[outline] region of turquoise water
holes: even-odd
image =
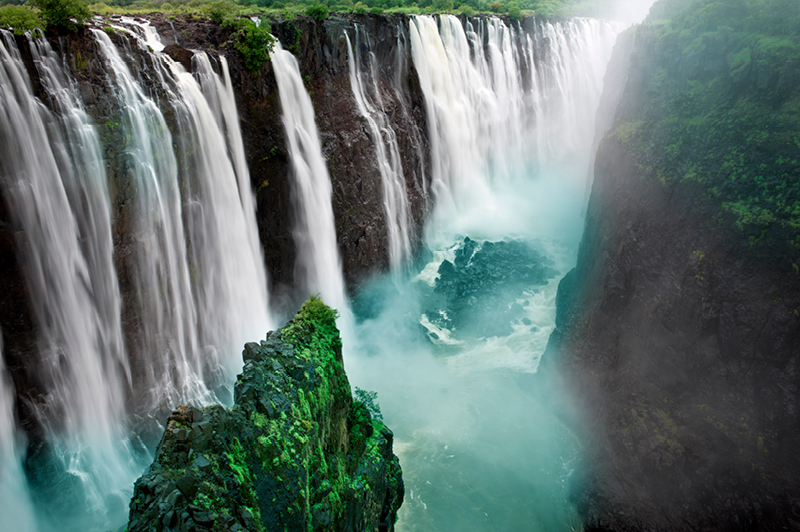
[[[395,434],[395,448],[404,471],[406,495],[397,526],[399,531],[552,531],[580,529],[580,521],[568,496],[569,484],[582,450],[578,439],[550,409],[564,391],[551,389],[548,383],[534,377],[554,323],[557,283],[574,263],[582,222],[580,214],[580,186],[564,179],[543,178],[495,187],[490,208],[452,220],[448,227],[428,235],[429,248],[401,280],[388,276],[376,279],[360,292],[353,305],[357,320],[358,351],[345,363],[353,385],[377,391],[384,418]]]

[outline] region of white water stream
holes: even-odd
[[[352,339],[352,320],[346,295],[341,262],[337,244],[332,202],[332,189],[330,177],[323,154],[312,102],[304,85],[296,58],[276,42],[271,58],[278,86],[288,151],[290,155],[293,173],[296,211],[295,236],[298,250],[297,277],[300,286],[310,294],[320,294],[322,300],[341,314],[338,324],[347,345],[347,339]]]
[[[396,135],[383,105],[377,73],[376,56],[370,51],[369,36],[360,31],[357,24],[355,30],[355,43],[351,43],[349,35],[345,34],[347,45],[349,72],[351,86],[359,112],[367,122],[375,150],[375,155],[382,183],[384,212],[388,236],[390,269],[396,274],[410,257],[411,251],[409,232],[409,208],[404,174]],[[365,46],[368,51],[368,72],[362,72],[361,39],[366,40]]]
[[[49,106],[36,99],[14,39],[5,31],[0,49],[0,112],[2,116],[0,182],[13,208],[14,223],[24,233],[26,277],[41,338],[37,377],[43,380],[47,394],[43,401],[31,402],[45,433],[45,443],[29,476],[34,485],[35,522],[24,529],[107,530],[124,525],[132,484],[150,458],[137,438],[130,439],[130,413],[162,419],[164,411],[180,404],[200,404],[229,399],[231,382],[241,367],[241,346],[273,327],[269,314],[266,280],[255,221],[255,209],[227,64],[220,58],[221,76],[214,72],[207,56],[196,58],[199,82],[171,59],[149,50],[145,44],[159,44],[153,29],[128,20],[124,29],[134,35],[142,35],[141,45],[168,100],[160,103],[172,111],[178,135],[173,138],[162,110],[144,90],[104,31],[91,30],[107,69],[112,119],[104,127],[119,145],[115,164],[102,159],[98,129],[84,111],[75,85],[44,38],[30,39],[31,51]],[[125,224],[121,274],[133,287],[134,299],[123,304],[113,257],[112,223]],[[4,380],[2,399],[4,462],[18,455],[8,401]],[[123,214],[113,219],[108,182],[124,190]],[[8,466],[1,485],[24,484],[19,467]],[[11,510],[12,498],[0,499],[0,514],[18,513],[22,520],[28,509]],[[125,402],[133,395],[137,401],[131,412]]]

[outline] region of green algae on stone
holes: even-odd
[[[362,402],[352,400],[349,383],[343,369],[340,336],[335,324],[336,312],[313,296],[282,330],[268,334],[265,341],[246,344],[243,354],[245,365],[235,384],[235,404],[227,410],[216,404],[202,409],[178,407],[169,420],[152,465],[136,483],[130,510],[129,531],[297,531],[392,530],[403,495],[403,483],[398,458],[392,454],[392,433],[380,420],[374,419]]]

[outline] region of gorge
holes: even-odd
[[[731,19],[698,30],[680,18],[703,2],[658,0],[646,24],[626,30],[620,23],[585,19],[330,14],[324,21],[304,16],[269,21],[276,43],[269,60],[254,72],[232,45],[233,28],[206,19],[163,15],[98,18],[76,32],[17,35],[3,29],[0,47],[0,294],[0,511],[17,530],[257,530],[526,530],[775,529],[800,523],[796,485],[798,301],[795,218],[765,204],[746,176],[779,174],[789,213],[797,193],[796,38],[755,41]],[[765,101],[756,120],[773,113],[765,133],[742,140],[737,189],[709,177],[729,156],[687,136],[744,108],[740,105],[700,118],[685,110],[703,89],[701,106],[713,101]],[[328,314],[310,294],[337,309],[341,342]],[[673,127],[673,115],[686,120],[686,130]]]

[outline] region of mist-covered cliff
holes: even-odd
[[[797,36],[798,6],[791,2],[661,2],[655,4],[647,24],[632,29],[618,42],[616,63],[623,68],[607,75],[607,87],[624,83],[614,120],[597,153],[591,197],[577,267],[562,281],[559,292],[558,327],[549,346],[570,388],[576,390],[576,415],[589,444],[585,473],[576,484],[576,498],[591,530],[775,530],[800,527],[800,478],[798,404],[800,341],[800,288],[797,214],[800,196],[800,123],[798,119],[800,46]]]

